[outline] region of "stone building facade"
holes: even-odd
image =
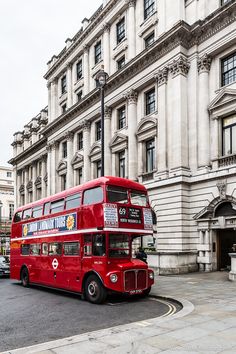
[[[99,176],[101,165],[101,148],[100,97],[96,82],[96,74],[103,68],[109,75],[105,91],[105,174],[121,176],[140,181],[148,188],[152,207],[157,217],[157,252],[149,257],[151,265],[157,267],[162,274],[187,272],[197,270],[208,271],[225,268],[229,265],[228,251],[236,241],[236,20],[236,0],[109,0],[104,2],[91,17],[83,20],[82,27],[72,39],[67,38],[65,48],[48,62],[48,69],[45,75],[48,89],[48,105],[19,132],[15,133],[13,145],[14,155],[11,161],[14,167],[16,178],[17,204],[21,205]]]

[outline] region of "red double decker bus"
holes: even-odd
[[[86,299],[94,303],[100,303],[104,301],[109,291],[130,294],[148,294],[154,281],[154,273],[143,261],[133,258],[133,240],[144,236],[152,234],[152,215],[145,187],[138,183],[126,179],[114,177],[102,177],[24,206],[17,209],[13,219],[11,234],[11,278],[21,280],[23,287],[33,283],[83,294]]]

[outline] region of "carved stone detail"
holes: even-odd
[[[157,80],[158,86],[160,86],[164,84],[167,84],[168,78],[168,71],[169,71],[168,67],[164,67],[164,68],[158,71],[156,75],[155,73],[155,79]]]
[[[217,185],[216,183],[219,193],[220,199],[225,199],[226,197],[226,193],[227,181],[225,180],[221,180],[217,182]]]
[[[87,120],[83,120],[82,125],[83,130],[86,131],[90,131],[90,129],[91,123]]]
[[[104,32],[110,32],[110,24],[108,23],[104,23],[102,26],[103,33]]]
[[[200,58],[198,60],[198,72],[200,73],[205,72],[209,72],[210,70],[212,59],[206,54],[205,54]]]
[[[70,131],[68,131],[64,134],[64,138],[65,137],[67,141],[72,141],[73,139],[74,134]]]
[[[128,4],[129,7],[131,7],[135,6],[136,2],[136,0],[125,0],[125,3]]]
[[[125,93],[124,96],[127,99],[128,103],[128,104],[132,104],[132,103],[136,104],[137,102],[138,93],[133,89],[131,89]]]
[[[169,66],[170,73],[171,73],[173,77],[177,76],[177,75],[181,74],[185,76],[187,76],[190,66],[189,62],[188,61],[185,57],[181,55],[179,58],[174,60]]]
[[[105,105],[104,114],[104,118],[107,119],[111,119],[112,111],[112,109],[110,107],[106,106]]]

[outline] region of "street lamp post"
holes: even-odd
[[[105,108],[104,101],[104,88],[106,84],[107,78],[108,80],[108,75],[104,70],[100,70],[96,76],[97,83],[100,90],[101,102],[101,175],[103,178],[104,174],[104,112]]]

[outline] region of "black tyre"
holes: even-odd
[[[86,279],[85,284],[85,295],[86,299],[92,303],[97,304],[103,303],[105,300],[107,296],[107,292],[103,285],[98,277],[94,275],[91,275]]]
[[[28,287],[29,285],[29,275],[28,271],[26,267],[24,267],[21,272],[21,280],[22,284],[24,287]]]
[[[148,296],[151,290],[151,287],[150,287],[146,289],[145,289],[142,294],[141,296],[144,297]]]

